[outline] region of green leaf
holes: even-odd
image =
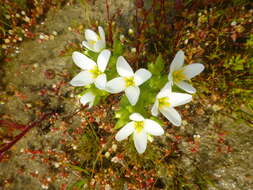
[[[158,71],[161,72],[164,70],[164,61],[161,54],[160,53],[156,60],[155,65]]]
[[[76,182],[77,183],[72,184],[69,186],[68,186],[67,190],[80,189],[81,190],[83,187],[87,182],[87,180],[86,179],[82,179]]]
[[[93,106],[94,104],[94,106],[98,104],[100,102],[101,98],[101,96],[96,96],[94,102]]]
[[[167,75],[163,75],[159,74],[161,75],[157,75],[151,76],[153,77],[150,79],[148,84],[150,85],[148,86],[155,90],[158,90],[162,88],[168,81]]]
[[[114,129],[118,129],[122,127],[127,123],[128,123],[129,120],[127,119],[119,119],[116,124],[114,128]]]
[[[83,172],[88,175],[89,175],[89,172],[86,170],[78,166],[72,165],[73,164],[68,164],[66,165],[70,167],[70,168],[78,171]]]
[[[128,118],[130,114],[128,110],[122,107],[121,108],[121,109],[117,111],[115,111],[115,118],[126,119]]]
[[[123,49],[124,51],[122,43],[119,41],[121,40],[115,39],[113,45],[113,49],[114,55],[115,55],[119,56],[123,54]]]
[[[148,70],[153,74],[158,74],[155,67],[155,64],[151,62],[152,63],[148,63]]]
[[[164,68],[164,61],[161,54],[160,53],[155,62],[156,63],[152,63],[152,62],[148,64],[148,70],[154,75],[159,75],[163,72]]]
[[[118,56],[116,55],[112,55],[110,58],[107,68],[105,71],[106,75],[107,75],[107,79],[108,81],[118,76],[117,74],[116,65],[117,60]]]
[[[130,105],[129,101],[126,96],[125,94],[122,98],[121,96],[120,105],[121,107],[125,107],[129,105]]]
[[[90,58],[94,61],[96,62],[97,61],[98,53],[93,52],[89,50],[85,50],[87,51],[83,51],[82,53]]]

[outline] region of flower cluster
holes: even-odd
[[[88,104],[90,109],[94,104],[96,97],[102,94],[108,95],[110,93],[119,93],[124,91],[127,99],[130,104],[130,108],[136,106],[141,95],[141,86],[147,81],[152,78],[152,72],[146,69],[140,68],[135,73],[131,67],[123,56],[118,56],[116,59],[116,65],[111,65],[116,67],[116,71],[114,68],[106,69],[111,63],[111,51],[106,49],[105,33],[102,27],[98,26],[99,35],[89,29],[85,30],[85,35],[86,41],[81,42],[83,46],[92,52],[98,53],[98,55],[94,57],[83,54],[79,52],[74,52],[72,56],[74,63],[83,70],[71,80],[70,84],[78,87],[83,86],[87,89],[81,97],[80,101],[83,105]],[[196,63],[184,66],[184,53],[181,49],[177,53],[170,66],[170,70],[167,83],[158,91],[153,101],[153,105],[150,113],[145,115],[157,117],[160,113],[174,125],[179,127],[181,124],[181,117],[175,108],[175,107],[186,104],[192,100],[192,96],[191,94],[196,92],[196,90],[190,83],[190,79],[202,72],[204,70],[204,66],[200,63]],[[152,119],[146,119],[139,113],[133,110],[127,115],[131,121],[120,126],[121,128],[116,135],[116,140],[120,141],[125,139],[132,134],[134,142],[137,152],[141,154],[145,152],[148,140],[152,141],[152,136],[158,136],[163,135],[164,131],[160,124]],[[173,85],[175,85],[188,93],[173,92]],[[107,80],[108,75],[113,76],[111,80]],[[115,75],[117,71],[118,76]]]

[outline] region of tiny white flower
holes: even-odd
[[[199,63],[195,63],[185,66],[183,66],[184,62],[184,53],[181,49],[180,51],[178,51],[170,66],[170,72],[168,76],[169,81],[171,81],[173,85],[174,84],[175,84],[180,88],[184,90],[189,93],[195,93],[196,91],[196,90],[191,84],[186,81],[188,81],[192,78],[200,73],[204,70],[204,65]]]
[[[72,55],[73,60],[75,64],[83,70],[70,81],[71,86],[85,86],[94,83],[96,87],[104,91],[107,80],[106,75],[104,72],[109,61],[111,53],[109,50],[104,50],[98,55],[97,62],[96,64],[94,61],[83,54],[79,52],[74,52]]]
[[[95,94],[89,91],[90,92],[85,93],[80,99],[81,104],[86,105],[88,102],[89,106],[88,109],[89,107],[89,109],[93,106],[95,98]]]
[[[92,30],[88,29],[85,30],[85,37],[86,41],[83,41],[82,44],[85,47],[94,52],[98,52],[97,53],[101,51],[106,47],[105,34],[105,33],[102,27],[100,25],[98,28],[99,35]]]
[[[132,69],[123,56],[119,56],[117,60],[116,67],[117,71],[120,76],[120,77],[115,78],[108,82],[106,86],[107,86],[107,90],[112,93],[118,93],[124,91],[125,91],[127,97],[131,105],[135,105],[137,102],[140,94],[140,90],[138,86],[142,85],[143,83],[149,79],[152,75],[148,70],[142,68],[138,70],[134,73]]]
[[[129,28],[128,32],[130,35],[134,34],[134,33],[133,29]]]
[[[182,105],[187,103],[191,101],[192,99],[192,95],[184,93],[178,93],[172,92],[171,87],[171,82],[168,82],[158,94],[157,94],[155,102],[152,108],[151,112],[153,116],[158,116],[159,112],[161,112],[172,124],[176,126],[180,126],[182,121],[181,118],[181,117],[177,111],[174,107]]]
[[[133,133],[134,144],[137,151],[140,154],[144,153],[146,149],[147,145],[147,141],[150,135],[159,136],[165,133],[162,127],[156,122],[150,119],[145,119],[141,114],[137,113],[132,113],[129,118],[133,121],[128,123],[119,130],[115,137],[117,141],[120,141],[125,139],[130,135]]]

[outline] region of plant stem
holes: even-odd
[[[39,124],[48,117],[53,115],[56,113],[54,112],[50,112],[52,113],[43,114],[39,120],[25,126],[23,126],[24,128],[20,134],[16,136],[15,136],[14,140],[13,140],[10,142],[3,145],[3,148],[0,149],[0,161],[1,161],[5,152],[9,150],[12,146],[16,144],[21,138],[25,136],[28,131],[34,127]],[[9,124],[11,124],[10,122]]]

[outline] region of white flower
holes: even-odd
[[[164,132],[163,128],[156,122],[152,120],[143,118],[142,114],[136,113],[132,113],[129,118],[133,121],[128,123],[119,130],[115,137],[117,141],[120,141],[125,139],[130,135],[133,133],[134,143],[135,146],[138,153],[141,154],[145,152],[149,135],[159,136],[163,134]]]
[[[102,27],[100,26],[98,27],[99,35],[92,30],[88,29],[85,30],[85,35],[86,41],[83,41],[82,44],[85,47],[94,52],[99,52],[105,48],[106,47],[105,34],[105,33]]]
[[[96,63],[91,59],[81,53],[75,51],[72,55],[73,60],[75,64],[83,70],[70,81],[71,86],[85,86],[94,83],[96,87],[104,91],[107,80],[106,75],[104,72],[110,58],[111,52],[108,50],[103,50],[99,55],[97,59],[97,63]]]
[[[192,99],[192,95],[184,93],[178,93],[172,92],[171,87],[171,82],[168,82],[158,94],[157,94],[155,102],[152,108],[151,112],[153,116],[158,116],[159,112],[160,111],[170,122],[176,126],[180,126],[181,124],[181,117],[177,111],[174,107],[182,105],[187,103],[191,101]]]
[[[119,57],[118,57],[116,65],[117,71],[120,76],[120,77],[115,78],[108,82],[107,85],[107,90],[112,93],[118,93],[124,91],[125,91],[127,97],[131,105],[135,105],[137,102],[140,94],[140,90],[138,86],[142,85],[143,83],[149,79],[152,75],[148,70],[142,68],[138,70],[134,73],[132,69],[125,59],[121,56]]]
[[[86,105],[88,102],[89,106],[88,109],[89,107],[89,109],[93,106],[95,98],[95,94],[89,91],[89,92],[86,93],[81,97],[80,102],[84,105]]]
[[[184,90],[189,93],[195,93],[196,91],[196,89],[189,83],[185,81],[189,81],[192,78],[200,73],[204,70],[204,65],[199,63],[196,63],[185,66],[183,66],[184,60],[184,53],[181,49],[180,51],[178,51],[170,66],[170,72],[168,78],[172,83],[177,85],[180,88]]]

